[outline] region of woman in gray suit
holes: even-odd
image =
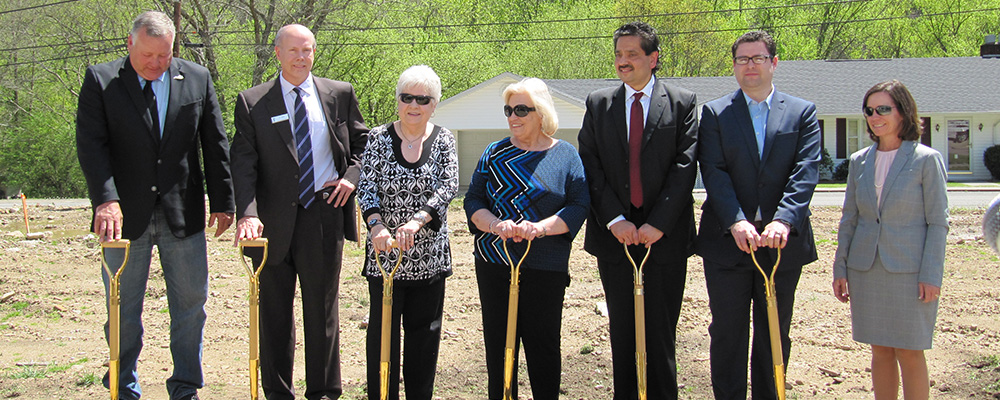
[[[853,339],[872,346],[872,379],[876,399],[896,399],[901,375],[904,399],[928,399],[929,382],[924,350],[931,348],[943,271],[946,239],[949,228],[948,219],[945,167],[940,153],[917,142],[921,131],[914,98],[900,81],[894,80],[876,84],[866,93],[863,104],[869,135],[876,144],[852,154],[834,265],[833,293],[842,302],[851,301]]]

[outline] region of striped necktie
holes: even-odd
[[[310,136],[310,128],[306,110],[301,97],[301,89],[297,87],[293,89],[296,95],[294,102],[294,134],[296,142],[299,170],[299,182],[298,186],[300,203],[304,208],[308,208],[315,198],[314,179],[311,141]]]

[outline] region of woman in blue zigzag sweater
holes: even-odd
[[[583,167],[577,151],[571,144],[552,137],[558,127],[558,119],[551,96],[544,82],[536,78],[527,78],[510,85],[503,91],[504,109],[511,135],[488,146],[477,164],[464,204],[475,239],[476,270],[481,302],[490,399],[500,399],[503,394],[504,355],[510,267],[501,242],[505,240],[515,264],[522,258],[528,241],[532,241],[531,249],[521,268],[517,331],[518,345],[523,342],[533,398],[539,400],[558,399],[561,368],[560,335],[562,309],[565,290],[569,283],[568,265],[572,241],[585,219],[590,202]],[[512,382],[517,382],[515,367]]]

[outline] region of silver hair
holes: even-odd
[[[174,36],[176,31],[173,20],[165,13],[158,11],[145,11],[134,19],[132,28],[129,34],[134,36],[142,30],[147,36],[154,37]]]
[[[525,78],[520,81],[509,85],[503,90],[503,99],[505,104],[513,94],[527,94],[534,104],[534,107],[541,118],[542,122],[542,132],[549,136],[553,136],[558,128],[558,116],[556,112],[553,100],[546,84],[541,79],[535,78]]]
[[[412,87],[418,87],[426,90],[436,103],[440,101],[442,86],[441,81],[439,77],[432,68],[426,65],[416,65],[405,70],[400,76],[396,88],[396,98],[407,88]]]
[[[276,32],[274,40],[274,45],[276,48],[279,44],[283,35],[291,28],[301,28],[305,29],[309,33],[312,38],[314,50],[316,46],[316,40],[315,36],[309,28],[303,25],[299,24],[289,24],[282,27]]]

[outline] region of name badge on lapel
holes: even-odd
[[[281,122],[290,120],[289,119],[289,115],[287,113],[280,115],[271,117],[271,121],[273,125],[274,124]]]

